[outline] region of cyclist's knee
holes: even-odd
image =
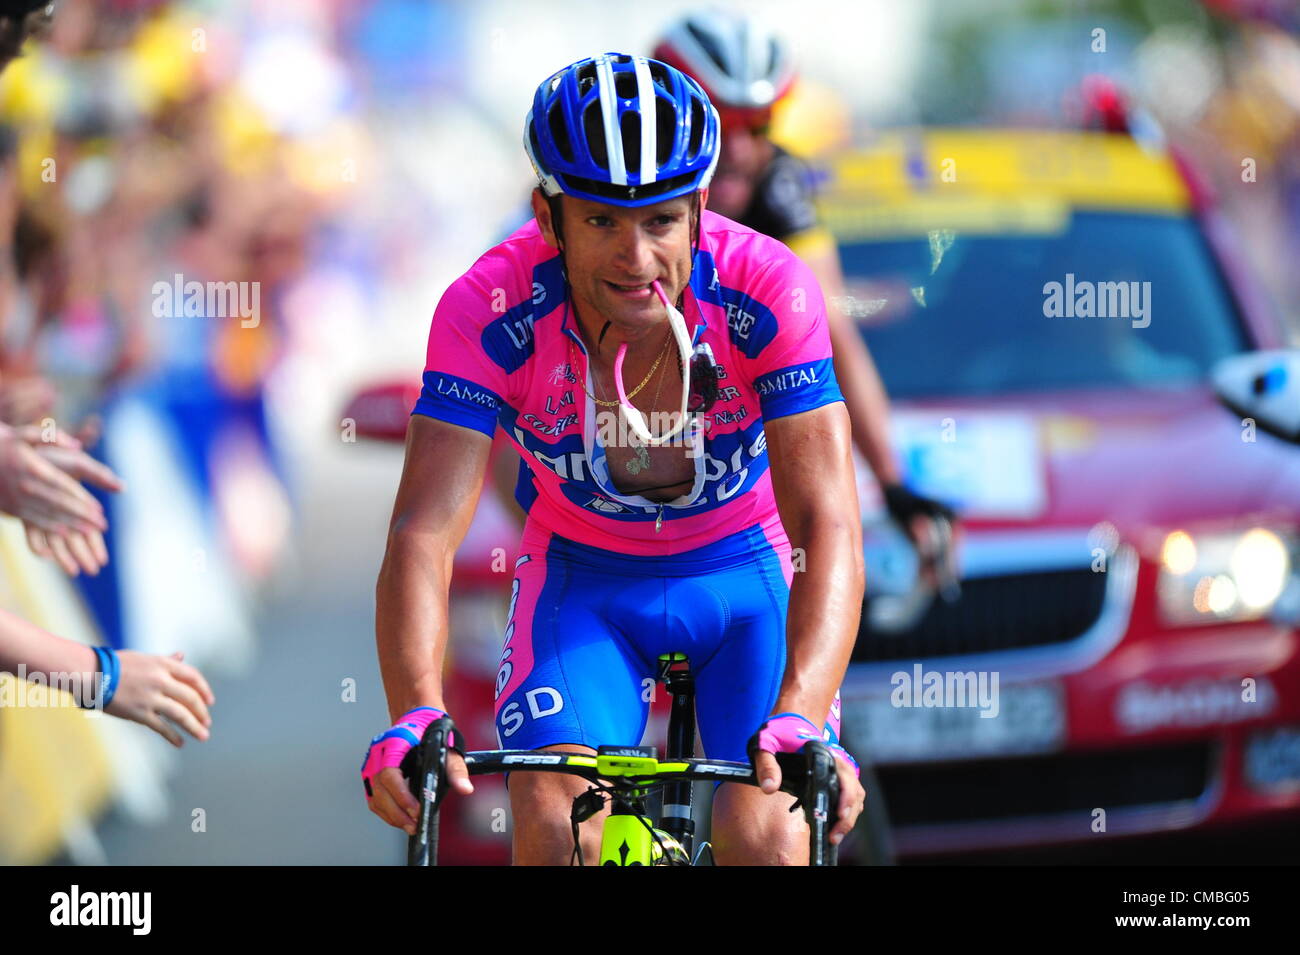
[[[558,774],[517,772],[510,775],[509,786],[513,823],[513,860],[516,865],[567,865],[573,852],[573,837],[570,819],[573,800],[589,787],[585,780]],[[601,824],[605,816],[602,812],[581,825],[579,830],[585,863],[594,864],[599,854]],[[549,747],[573,751],[583,749],[575,746]]]
[[[752,786],[722,785],[715,796],[712,815],[712,840],[716,861],[721,865],[808,865],[808,830],[801,813],[788,811],[793,798],[784,792],[769,796]]]

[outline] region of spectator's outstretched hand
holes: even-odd
[[[0,424],[0,509],[23,520],[29,545],[35,554],[56,560],[71,576],[83,570],[94,575],[109,561],[102,534],[108,527],[102,506],[78,482],[83,481],[111,491],[121,491],[122,483],[111,470],[85,453],[79,440],[59,431],[48,432],[34,425],[15,429]]]
[[[212,721],[208,709],[216,700],[205,679],[197,669],[183,662],[183,653],[177,652],[169,656],[160,656],[124,650],[119,652],[121,674],[118,689],[105,711],[111,715],[137,722],[152,729],[179,749],[183,744],[183,738],[175,727],[180,727],[196,739],[207,741]]]

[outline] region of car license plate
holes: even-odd
[[[901,411],[891,415],[891,436],[909,488],[954,506],[965,517],[1033,519],[1044,513],[1047,502],[1044,456],[1037,422],[1028,415],[1008,413],[960,414],[960,441],[955,434],[934,427],[935,415]]]
[[[1065,740],[1065,710],[1063,688],[1055,683],[998,686],[996,716],[981,716],[985,710],[978,706],[895,706],[890,696],[853,697],[844,699],[844,735],[850,747],[859,747],[867,758],[878,763],[933,761],[1048,752],[1059,749]]]

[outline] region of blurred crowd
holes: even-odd
[[[6,238],[0,286],[0,507],[21,520],[2,527],[3,607],[0,671],[46,673],[84,671],[114,674],[101,691],[108,712],[144,723],[177,746],[181,736],[159,716],[205,740],[211,692],[191,663],[231,668],[247,661],[252,646],[251,597],[286,553],[292,520],[287,468],[272,432],[266,394],[290,337],[287,302],[305,273],[310,239],[331,213],[330,187],[347,183],[346,168],[323,174],[311,142],[290,136],[245,95],[251,66],[216,17],[199,20],[197,6],[142,0],[67,0],[53,5],[7,4],[4,40],[27,43],[0,78],[0,234]],[[104,794],[79,798],[66,766],[48,765],[22,745],[40,732],[16,709],[0,722],[0,797],[7,806],[98,803]],[[69,819],[14,812],[15,828],[0,825],[0,858],[22,858],[53,836],[62,841]],[[61,747],[94,750],[94,730],[66,726]],[[160,763],[136,752],[122,762],[146,781]],[[93,658],[76,646],[103,643],[109,655]],[[76,581],[60,581],[41,561],[53,562]],[[228,299],[202,294],[213,285],[234,291]],[[93,759],[71,773],[94,780]]]
[[[1300,4],[1278,0],[1212,0],[1206,5],[1234,26],[1222,54],[1222,82],[1215,82],[1214,61],[1202,48],[1200,75],[1210,77],[1202,86],[1209,91],[1202,104],[1194,104],[1187,115],[1170,117],[1171,135],[1188,144],[1216,183],[1227,214],[1238,222],[1255,262],[1276,294],[1300,341],[1300,276],[1293,264],[1300,260]],[[1175,77],[1166,72],[1171,86]]]
[[[207,29],[157,2],[94,3],[76,0],[61,4],[44,38],[0,78],[0,113],[6,124],[0,228],[12,236],[12,268],[4,272],[0,414],[16,424],[54,418],[76,424],[105,411],[119,395],[147,393],[186,450],[188,474],[205,490],[222,481],[214,451],[237,429],[272,468],[261,392],[284,344],[278,304],[303,266],[307,236],[322,214],[319,198],[293,176],[281,141],[240,98],[218,50],[209,55]],[[257,321],[229,321],[225,315],[177,314],[174,302],[153,288],[179,274],[183,281],[257,283],[262,313]],[[225,545],[255,575],[263,574],[275,551],[274,542],[242,540],[237,522],[225,521]]]
[[[205,739],[210,693],[197,670],[240,674],[252,663],[259,597],[295,574],[301,478],[340,437],[341,395],[385,351],[375,314],[396,315],[419,334],[436,287],[458,263],[429,267],[428,249],[461,243],[443,227],[439,195],[469,198],[448,178],[431,187],[429,175],[461,160],[448,151],[429,162],[429,132],[463,121],[464,111],[432,122],[427,106],[450,81],[453,56],[430,58],[463,18],[440,5],[391,0],[287,0],[283,3],[139,0],[0,3],[0,231],[7,254],[0,254],[0,512],[0,583],[0,695],[14,692],[10,672],[95,669],[91,645],[120,653],[121,687],[109,713],[141,721],[178,745],[177,726]],[[160,743],[53,710],[5,709],[0,732],[0,861],[39,860],[59,846],[75,848],[78,824],[113,802],[141,820],[161,812],[169,756]],[[171,727],[139,703],[155,676],[169,682]],[[116,656],[98,658],[102,673],[119,669]],[[478,228],[497,228],[490,212]]]
[[[208,585],[228,570],[235,580],[217,584],[227,597],[270,576],[290,539],[292,463],[278,447],[273,406],[277,384],[295,373],[286,356],[310,354],[323,303],[332,293],[343,311],[349,296],[336,294],[356,241],[331,225],[365,161],[338,63],[323,45],[347,5],[291,5],[293,14],[141,0],[63,0],[40,35],[0,78],[0,233],[12,236],[11,263],[0,283],[0,417],[16,425],[53,420],[89,445],[103,433],[96,452],[134,488],[137,503],[155,484],[164,495],[143,512],[128,497],[100,494],[116,559],[81,585],[110,644],[153,647],[138,601],[175,603],[181,616],[168,616],[201,650],[210,602],[190,601],[198,582],[169,579],[192,569]],[[148,593],[133,599],[132,539],[139,559],[148,561]],[[312,374],[300,373],[282,403],[310,404]],[[167,512],[171,546],[138,528]],[[231,290],[231,302],[201,293],[214,285]],[[233,622],[228,611],[217,616],[228,631]]]

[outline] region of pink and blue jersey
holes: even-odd
[[[811,271],[781,243],[705,210],[683,313],[696,345],[708,344],[718,374],[719,398],[704,415],[691,492],[664,504],[616,490],[600,442],[585,349],[567,302],[560,258],[532,221],[487,253],[444,293],[432,320],[422,392],[413,412],[492,435],[500,423],[532,470],[521,499],[527,513],[496,689],[496,723],[500,745],[524,750],[554,744],[634,744],[641,738],[648,709],[645,687],[662,652],[685,652],[696,672],[698,725],[704,749],[713,758],[746,760],[746,741],[771,712],[785,664],[785,620],[791,580],[790,547],[778,515],[766,450],[764,422],[842,401],[833,368],[823,297]],[[827,735],[838,731],[835,711]]]
[[[491,434],[499,422],[533,471],[532,487],[523,503],[531,521],[585,544],[632,555],[667,555],[706,545],[748,527],[759,526],[776,545],[784,539],[771,484],[762,422],[842,400],[834,375],[822,293],[810,270],[781,243],[705,210],[689,289],[682,312],[697,344],[708,343],[718,366],[720,397],[703,421],[703,453],[694,456],[696,475],[693,490],[662,507],[662,530],[655,533],[661,506],[638,495],[621,495],[611,481],[597,434],[596,408],[581,386],[592,392],[584,348],[566,299],[559,255],[544,241],[534,220],[483,256],[445,292],[432,320],[422,392],[414,412]]]

